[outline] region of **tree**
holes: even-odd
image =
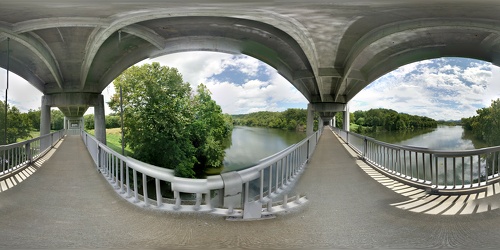
[[[30,121],[31,125],[31,129],[33,130],[37,130],[37,132],[40,128],[40,127],[41,109],[35,110],[30,109],[27,114],[28,118]]]
[[[492,100],[491,106],[476,110],[477,116],[462,119],[464,129],[472,131],[475,137],[486,142],[487,144],[492,146],[496,145],[500,145],[500,99]]]
[[[84,116],[84,129],[87,130],[93,130],[95,125],[94,120],[94,114],[88,114]]]
[[[53,109],[52,111],[51,109],[51,129],[54,130],[59,130],[64,129],[64,115],[61,111],[57,109]]]
[[[139,66],[134,66],[128,69],[115,79],[114,84],[118,93],[121,85],[123,94],[124,120],[124,127],[125,140],[134,153],[134,157],[142,161],[158,166],[173,169],[176,176],[187,177],[191,178],[204,175],[205,168],[221,166],[224,155],[221,138],[227,135],[228,128],[219,106],[211,100],[209,90],[202,84],[198,89],[198,94],[193,95],[189,84],[184,82],[181,76],[175,68],[163,67],[156,63]],[[111,109],[118,113],[119,107],[119,93],[115,94],[109,103]]]
[[[7,136],[6,143],[9,144],[17,142],[18,139],[30,137],[31,126],[31,122],[27,114],[23,114],[14,106],[8,105],[7,120]],[[0,101],[0,141],[4,143],[5,133],[5,107],[4,102]]]

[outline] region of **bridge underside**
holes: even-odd
[[[415,0],[408,1],[356,0],[351,1],[335,0],[330,1],[314,0],[304,3],[296,1],[240,1],[236,4],[216,0],[204,1],[171,1],[167,3],[155,1],[110,0],[105,3],[90,1],[85,2],[56,0],[40,3],[20,0],[3,2],[0,11],[0,67],[6,68],[9,56],[9,69],[27,80],[47,96],[71,93],[82,94],[100,94],[107,85],[126,68],[144,59],[170,53],[198,50],[245,54],[261,60],[275,68],[312,103],[346,104],[360,91],[377,78],[403,65],[420,60],[450,56],[474,58],[500,65],[500,4],[492,0],[460,1],[438,0],[427,3]],[[54,103],[68,116],[80,116],[91,104],[69,105],[65,103]],[[330,110],[322,116],[330,117],[337,110]]]

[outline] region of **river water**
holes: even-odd
[[[231,146],[225,150],[226,154],[224,161],[224,168],[222,172],[236,171],[250,167],[257,164],[260,160],[276,153],[302,140],[306,137],[306,133],[276,129],[257,127],[235,126],[232,132],[232,141]]]
[[[487,147],[484,143],[475,139],[460,126],[447,126],[441,125],[434,129],[427,129],[412,131],[386,132],[370,133],[365,135],[381,141],[394,144],[428,148],[434,150],[466,150]]]

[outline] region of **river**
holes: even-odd
[[[262,159],[278,152],[306,138],[306,134],[302,132],[289,131],[285,130],[257,127],[235,126],[232,132],[231,146],[225,150],[226,154],[224,161],[224,168],[222,172],[226,172],[235,171],[247,168],[256,164]]]
[[[428,148],[434,150],[467,150],[488,147],[485,143],[475,139],[460,126],[450,126],[440,125],[436,128],[432,129],[426,129],[411,131],[385,132],[373,133],[367,133],[365,135],[384,142],[401,145],[421,147]]]

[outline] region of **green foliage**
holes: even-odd
[[[500,145],[500,99],[492,101],[491,106],[476,110],[477,115],[467,118],[462,118],[462,125],[464,129],[472,132],[475,137],[486,142],[489,146]]]
[[[95,129],[94,116],[94,114],[86,114],[88,115],[84,115],[84,129],[88,131],[91,130]]]
[[[121,127],[121,123],[120,116],[118,115],[107,115],[105,118],[105,123],[106,128],[117,128]]]
[[[59,130],[64,129],[64,115],[60,110],[56,109],[52,109],[51,112],[51,130]]]
[[[193,95],[189,84],[184,82],[181,76],[175,68],[163,67],[156,63],[130,67],[118,77],[114,81],[116,93],[108,104],[115,112],[119,110],[119,86],[123,87],[124,127],[125,140],[134,153],[134,157],[140,160],[157,166],[174,169],[176,176],[186,177],[190,178],[203,176],[205,168],[220,167],[224,156],[223,139],[230,134],[232,125],[227,123],[218,105],[211,99],[209,90],[203,85],[199,85],[197,93]]]
[[[32,130],[40,130],[40,123],[41,115],[41,111],[40,109],[36,110],[32,110],[30,109],[27,114],[28,118],[30,121],[31,126]]]
[[[7,118],[7,138],[6,143],[9,144],[17,142],[18,139],[23,138],[31,138],[31,133],[30,133],[32,125],[27,113],[22,113],[14,106],[8,105]],[[5,142],[5,107],[4,102],[0,101],[0,142]]]
[[[292,108],[286,110],[282,112],[278,112],[264,111],[256,112],[243,115],[233,115],[234,124],[238,125],[247,126],[253,126],[275,128],[290,130],[302,131],[306,131],[307,117],[307,109],[302,109]],[[317,129],[318,117],[316,113],[314,118],[315,122],[315,129]]]
[[[351,122],[359,126],[356,131],[361,133],[366,130],[376,131],[378,127],[386,131],[409,130],[427,128],[432,128],[437,127],[437,123],[434,119],[426,117],[406,114],[404,113],[399,113],[393,110],[389,109],[371,109],[367,111],[356,111],[352,113],[355,117],[351,117]],[[337,118],[337,123],[339,120]]]

